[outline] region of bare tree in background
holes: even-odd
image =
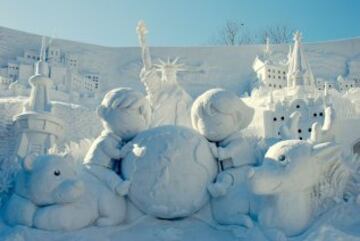
[[[228,20],[221,28],[216,34],[212,42],[212,43],[220,45],[234,46],[244,44],[248,44],[253,42],[253,38],[250,32],[244,28],[244,24],[237,21],[229,20]]]
[[[269,38],[271,43],[278,44],[284,43],[288,43],[292,41],[292,39],[294,31],[287,26],[285,25],[274,25],[266,28],[260,35],[260,41],[261,43],[265,43],[266,42],[266,38]]]
[[[265,43],[267,38],[269,38],[271,43],[275,44],[288,43],[292,41],[292,36],[294,31],[286,25],[275,25],[269,26],[256,34],[253,33],[256,31],[250,31],[244,27],[244,23],[232,20],[228,20],[216,33],[214,37],[210,42],[213,44],[220,45],[233,46],[245,44],[256,43]]]

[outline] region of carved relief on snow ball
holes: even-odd
[[[213,180],[217,173],[217,165],[206,139],[194,131],[185,127],[171,126],[163,126],[142,132],[132,140],[134,150],[125,157],[122,163],[122,168],[123,176],[132,183],[128,195],[131,201],[140,209],[146,213],[157,217],[170,219],[189,216],[202,207],[210,199],[206,188]]]

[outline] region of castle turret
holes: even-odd
[[[51,112],[51,104],[49,94],[49,88],[52,82],[49,76],[49,67],[46,61],[46,48],[45,39],[43,38],[40,57],[40,60],[36,63],[35,74],[29,78],[29,82],[31,86],[31,93],[28,102],[24,105],[24,109],[22,113],[14,117],[15,125],[18,138],[16,150],[16,153],[19,158],[24,158],[27,154],[34,153],[44,154],[53,146],[62,135],[63,131],[63,125],[62,121],[54,116]]]
[[[294,46],[291,53],[289,60],[288,67],[288,72],[287,79],[288,87],[307,86],[315,86],[315,83],[313,75],[310,66],[307,61],[305,57],[302,49],[301,36],[300,32],[296,32],[294,36]]]

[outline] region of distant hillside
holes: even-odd
[[[234,90],[239,94],[248,90],[249,84],[255,77],[251,67],[253,61],[256,55],[262,53],[263,45],[244,45],[237,47],[156,47],[150,49],[155,63],[158,58],[171,58],[180,57],[182,63],[188,66],[189,72],[181,73],[179,78],[181,83],[192,95],[196,95],[211,87],[222,87]],[[141,66],[140,47],[106,47],[57,39],[53,41],[53,45],[60,47],[62,51],[74,53],[79,55],[80,71],[95,71],[100,73],[105,84],[105,90],[120,86],[126,86],[143,89],[138,77]],[[354,39],[305,44],[305,51],[313,70],[315,77],[326,79],[335,79],[339,74],[346,75],[359,73],[360,61],[360,38]],[[40,49],[40,36],[0,27],[0,65],[5,66],[8,60],[23,55],[23,49]],[[288,45],[278,45],[273,47],[274,54],[279,54],[285,57],[288,51]]]

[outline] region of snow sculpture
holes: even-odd
[[[211,200],[211,208],[213,217],[219,224],[228,225],[238,225],[250,228],[254,225],[250,215],[256,205],[257,200],[254,196],[249,188],[248,179],[248,174],[252,167],[249,165],[245,165],[245,166],[227,169],[219,173],[214,184],[210,184],[208,188],[213,197]]]
[[[259,224],[264,227],[267,234],[278,241],[280,236],[284,239],[288,236],[294,236],[300,234],[305,231],[312,221],[316,212],[317,204],[322,202],[326,198],[334,196],[335,191],[343,190],[349,171],[343,162],[341,155],[342,151],[339,145],[329,142],[318,144],[312,144],[311,142],[300,140],[286,140],[278,143],[272,146],[265,155],[265,159],[262,165],[253,169],[249,172],[251,191],[260,196],[262,201],[256,214]]]
[[[103,184],[96,178],[81,169],[77,169],[73,166],[73,162],[66,156],[50,154],[48,155],[33,155],[24,158],[23,169],[18,175],[16,180],[15,191],[6,205],[4,217],[7,223],[11,225],[24,225],[41,229],[49,230],[66,231],[79,229],[94,224],[101,226],[118,225],[124,220],[126,213],[125,199],[113,193]]]
[[[317,210],[326,199],[335,197],[342,194],[345,189],[345,185],[351,173],[343,158],[341,146],[333,142],[331,131],[334,115],[331,105],[325,108],[325,119],[322,127],[317,122],[312,125],[312,131],[310,139],[306,141],[302,140],[286,140],[275,144],[266,152],[263,164],[250,170],[247,190],[254,192],[252,198],[254,203],[261,203],[256,208],[252,210],[254,216],[257,216],[258,222],[265,229],[265,233],[271,238],[277,240],[284,240],[288,236],[294,236],[302,233],[310,225],[314,218]],[[282,138],[291,138],[301,117],[298,112],[293,112],[287,126],[282,127]],[[285,208],[290,207],[296,202],[296,208]]]
[[[203,137],[194,131],[185,127],[175,126],[162,126],[142,132],[131,142],[133,149],[125,158],[122,162],[122,172],[125,178],[131,181],[131,184],[128,196],[133,203],[141,210],[146,213],[161,218],[170,219],[189,216],[201,208],[209,199],[209,195],[207,191],[207,187],[214,179],[217,173],[217,166],[207,140]]]
[[[109,91],[105,96],[97,110],[98,115],[102,121],[104,128],[103,132],[95,139],[85,157],[84,164],[90,172],[105,183],[111,190],[120,195],[126,195],[130,185],[129,181],[125,181],[112,169],[116,168],[114,161],[118,161],[127,154],[127,149],[120,150],[125,144],[140,132],[148,128],[151,117],[150,105],[142,93],[126,88],[120,88]]]
[[[309,141],[313,143],[317,143],[330,142],[334,140],[334,137],[332,132],[332,128],[335,116],[335,111],[331,105],[326,105],[324,108],[324,119],[322,127],[317,121],[311,127],[311,133]],[[297,135],[299,128],[301,117],[301,112],[296,111],[291,114],[289,119],[287,120],[285,124],[280,127],[280,136],[282,140],[297,139]]]
[[[302,47],[301,38],[301,33],[297,31],[294,35],[294,45],[289,61],[288,71],[287,78],[287,86],[290,87],[306,86],[310,86],[315,87],[315,80],[312,71],[308,62],[304,55]]]
[[[160,60],[160,64],[156,65],[152,65],[150,52],[146,42],[145,36],[148,32],[143,21],[140,21],[137,27],[137,30],[142,51],[143,67],[140,74],[140,78],[145,87],[152,109],[152,127],[171,124],[191,127],[190,111],[193,100],[191,96],[177,83],[177,72],[184,71],[183,65],[177,63],[178,59],[171,61],[169,60],[166,62]],[[157,75],[160,71],[161,76]]]
[[[36,69],[35,74],[29,80],[31,87],[31,94],[28,101],[24,106],[24,112],[14,117],[16,131],[19,133],[16,150],[17,155],[20,159],[24,158],[27,154],[34,153],[45,154],[56,142],[63,134],[63,124],[61,120],[52,115],[51,110],[51,105],[49,95],[49,88],[52,82],[49,76],[49,66],[45,60],[46,44],[45,38],[43,38],[40,59],[36,64]]]
[[[248,227],[252,226],[252,220],[245,214],[249,212],[248,189],[243,189],[241,184],[245,182],[248,170],[250,165],[256,163],[254,148],[249,141],[242,137],[240,131],[249,125],[252,119],[254,110],[242,103],[242,100],[233,93],[222,89],[213,89],[206,92],[195,100],[192,109],[192,121],[195,129],[209,140],[216,143],[218,147],[213,146],[213,151],[218,160],[219,168],[221,171],[217,177],[215,183],[209,185],[208,189],[213,197],[211,203],[212,213],[216,221],[222,224],[236,224]],[[233,203],[236,199],[236,204]]]
[[[193,128],[208,139],[209,141],[217,143],[219,147],[216,153],[222,167],[225,168],[237,166],[237,167],[255,162],[254,157],[249,151],[250,143],[243,139],[239,131],[247,127],[253,118],[254,110],[246,105],[243,101],[232,92],[221,89],[213,89],[207,91],[196,99],[192,107],[191,114]]]

